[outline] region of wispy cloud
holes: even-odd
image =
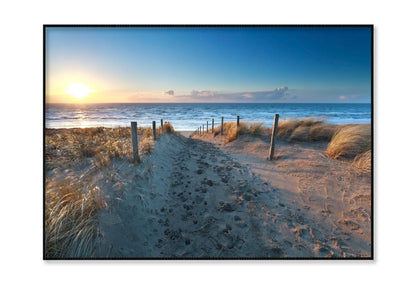
[[[165,94],[170,95],[172,95],[173,96],[175,92],[173,91],[175,90],[169,90],[165,92]]]
[[[361,97],[358,95],[343,95],[339,96],[339,99],[342,100],[348,100],[355,99]]]
[[[192,97],[212,97],[221,94],[221,93],[217,91],[207,90],[197,91],[199,90],[192,90],[190,94],[191,94]]]
[[[194,102],[274,102],[281,101],[292,100],[296,98],[296,96],[291,94],[287,86],[283,86],[270,90],[240,91],[238,92],[228,92],[212,90],[192,90],[189,95],[184,95],[176,96],[176,98],[182,101],[188,100]]]

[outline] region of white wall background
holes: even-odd
[[[320,0],[308,1],[213,1],[103,1],[72,0],[68,1],[4,1],[0,13],[0,71],[1,159],[0,203],[1,229],[1,252],[0,278],[2,282],[111,282],[272,282],[366,282],[383,280],[399,282],[411,277],[416,245],[412,242],[415,232],[414,218],[415,193],[416,187],[413,180],[415,164],[414,131],[415,93],[412,86],[415,79],[415,28],[414,11],[410,1],[324,1]],[[375,262],[344,261],[232,261],[220,261],[206,262],[195,261],[79,262],[46,262],[42,260],[42,179],[42,132],[43,24],[174,24],[375,24],[375,119],[376,143],[375,152],[376,163],[375,180],[375,235]]]

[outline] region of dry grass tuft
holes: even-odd
[[[300,121],[296,119],[292,119],[288,120],[278,121],[278,127],[277,138],[286,140],[290,138],[291,135],[296,128],[301,125],[301,121]]]
[[[226,143],[232,142],[238,138],[238,136],[245,135],[260,136],[264,136],[269,134],[269,129],[262,124],[264,123],[253,122],[255,123],[240,122],[238,129],[236,122],[224,122],[224,134]],[[220,135],[221,131],[221,125],[218,125],[213,132],[214,137]],[[196,133],[191,136],[195,135],[199,135]],[[208,134],[212,134],[210,131]]]
[[[327,148],[326,154],[331,157],[337,159],[341,157],[348,158],[353,158],[359,154],[363,153],[371,149],[371,125],[367,124],[360,125],[348,125],[341,128],[333,137]]]
[[[268,134],[269,130],[266,126],[263,125],[263,123],[257,122],[252,122],[254,123],[250,123],[249,126],[248,133],[253,136],[262,136],[266,134]]]
[[[145,127],[147,128],[139,127],[138,126],[137,132],[138,130],[138,135],[143,137],[148,138],[153,137],[153,131],[151,127]]]
[[[139,153],[140,155],[149,154],[152,152],[153,148],[153,146],[154,142],[153,137],[144,137],[140,139],[139,148]]]
[[[236,140],[238,136],[249,133],[248,132],[248,127],[249,129],[247,122],[240,122],[238,129],[237,126],[236,122],[228,122],[224,123],[224,130],[226,139],[226,143],[232,142],[232,141]]]
[[[175,132],[174,128],[170,122],[165,122],[164,127],[164,129],[163,127],[165,133],[173,133]]]
[[[221,133],[221,125],[217,126],[215,129],[214,127],[214,132],[213,133],[214,137],[215,137]]]
[[[46,183],[45,220],[46,258],[76,257],[91,257],[97,244],[99,232],[97,228],[97,212],[107,206],[99,188],[89,186],[83,183],[75,176],[70,175],[60,178],[53,179],[47,178]]]
[[[372,168],[372,155],[371,150],[369,150],[356,156],[353,161],[352,166],[356,168],[361,170],[366,173],[371,172]]]
[[[289,142],[300,141],[307,141],[308,139],[310,127],[302,125],[300,125],[294,129],[288,139]]]
[[[303,120],[293,119],[279,121],[277,137],[281,140],[286,140],[290,142],[299,141],[303,142],[308,141],[330,141],[335,131],[336,127],[335,125],[324,123],[326,122],[322,119],[311,117]]]
[[[235,122],[225,122],[224,125],[224,132],[226,143],[231,142],[236,139],[238,134],[237,131],[237,127]]]
[[[339,126],[332,124],[322,123],[318,123],[320,124],[315,124],[310,127],[307,138],[308,141],[330,141],[335,133],[337,132]]]

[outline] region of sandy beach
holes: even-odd
[[[178,133],[182,135],[187,138],[194,132],[190,131],[179,131]]]
[[[328,142],[294,142],[278,141],[276,147],[276,159],[272,161],[266,160],[269,144],[262,138],[244,134],[231,142],[226,142],[224,136],[211,134],[190,136],[191,132],[165,133],[151,144],[152,149],[143,154],[147,144],[141,146],[141,163],[132,163],[130,159],[128,129],[116,133],[123,142],[117,145],[120,153],[103,163],[101,155],[85,158],[75,164],[47,162],[47,189],[61,185],[64,179],[79,183],[91,189],[99,206],[89,219],[95,220],[87,227],[96,227],[98,234],[91,233],[91,243],[80,250],[77,256],[100,258],[328,258],[369,258],[371,254],[371,174],[363,172],[351,166],[351,161],[337,160],[324,155]],[[97,130],[97,137],[108,136],[107,129]],[[54,130],[53,134],[71,133],[71,130]]]
[[[269,242],[283,236],[285,240],[280,246],[287,251],[286,255],[321,257],[369,257],[371,250],[371,178],[370,173],[365,173],[352,167],[350,162],[331,159],[324,154],[327,144],[323,142],[313,143],[297,143],[277,142],[277,159],[272,162],[266,160],[269,148],[269,144],[260,139],[247,136],[222,146],[218,138],[216,144],[241,164],[249,169],[254,175],[270,185],[269,196],[262,199],[262,205],[268,209],[261,216],[269,228],[266,234]],[[274,198],[278,199],[278,208]]]

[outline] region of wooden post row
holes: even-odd
[[[137,129],[137,122],[131,122],[131,135],[132,139],[133,157],[133,161],[136,162],[140,162],[140,160],[138,152],[138,146]]]
[[[269,160],[273,160],[275,146],[275,142],[277,134],[278,128],[278,124],[279,114],[275,114],[274,117],[274,121],[272,130],[271,141],[269,153],[269,157],[268,158]]]

